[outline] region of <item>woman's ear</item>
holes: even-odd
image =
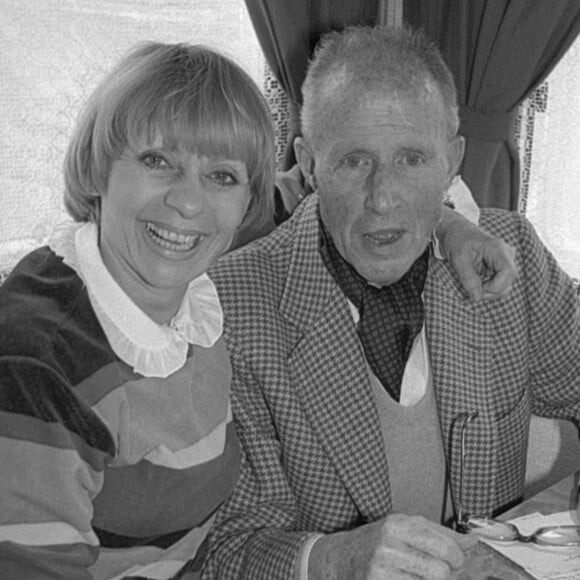
[[[303,137],[296,137],[293,144],[295,156],[298,162],[301,171],[305,181],[312,190],[316,190],[316,181],[314,173],[315,163],[314,155],[309,146]]]

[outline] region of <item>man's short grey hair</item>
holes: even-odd
[[[324,130],[340,112],[341,108],[368,91],[384,88],[389,89],[405,88],[429,81],[434,81],[440,90],[447,115],[446,123],[448,137],[453,139],[459,128],[459,123],[456,86],[452,75],[439,50],[421,31],[403,27],[396,28],[377,26],[373,27],[349,27],[340,32],[334,31],[323,36],[316,49],[302,87],[303,103],[301,114],[302,133],[310,144],[314,145],[324,138]]]

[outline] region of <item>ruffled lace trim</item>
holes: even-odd
[[[146,315],[125,293],[110,274],[102,261],[97,243],[97,226],[91,223],[81,224],[72,221],[58,227],[49,245],[56,254],[62,257],[65,263],[75,271],[87,286],[90,301],[114,352],[137,372],[148,377],[166,377],[181,368],[186,360],[189,343],[208,348],[214,345],[221,335],[223,328],[223,314],[215,286],[205,273],[190,283],[179,310],[168,327],[159,325]]]

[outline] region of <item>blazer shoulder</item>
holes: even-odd
[[[292,236],[288,234],[286,223],[280,226],[270,234],[247,245],[226,254],[218,260],[208,273],[216,285],[224,309],[231,312],[235,307],[237,316],[249,308],[259,306],[263,309],[268,304],[277,304],[287,278],[292,255]]]
[[[522,214],[518,212],[505,210],[497,208],[483,208],[480,213],[479,226],[491,234],[502,239],[507,243],[514,246],[519,246],[524,244],[542,245],[537,233],[534,227],[528,219]]]

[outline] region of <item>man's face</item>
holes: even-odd
[[[324,133],[323,142],[313,153],[315,178],[319,192],[321,217],[341,255],[369,282],[380,286],[393,283],[402,277],[424,250],[440,217],[443,198],[462,156],[462,140],[458,138],[452,142],[447,138],[443,102],[438,89],[426,83],[424,87],[406,91],[374,91],[361,98]]]

